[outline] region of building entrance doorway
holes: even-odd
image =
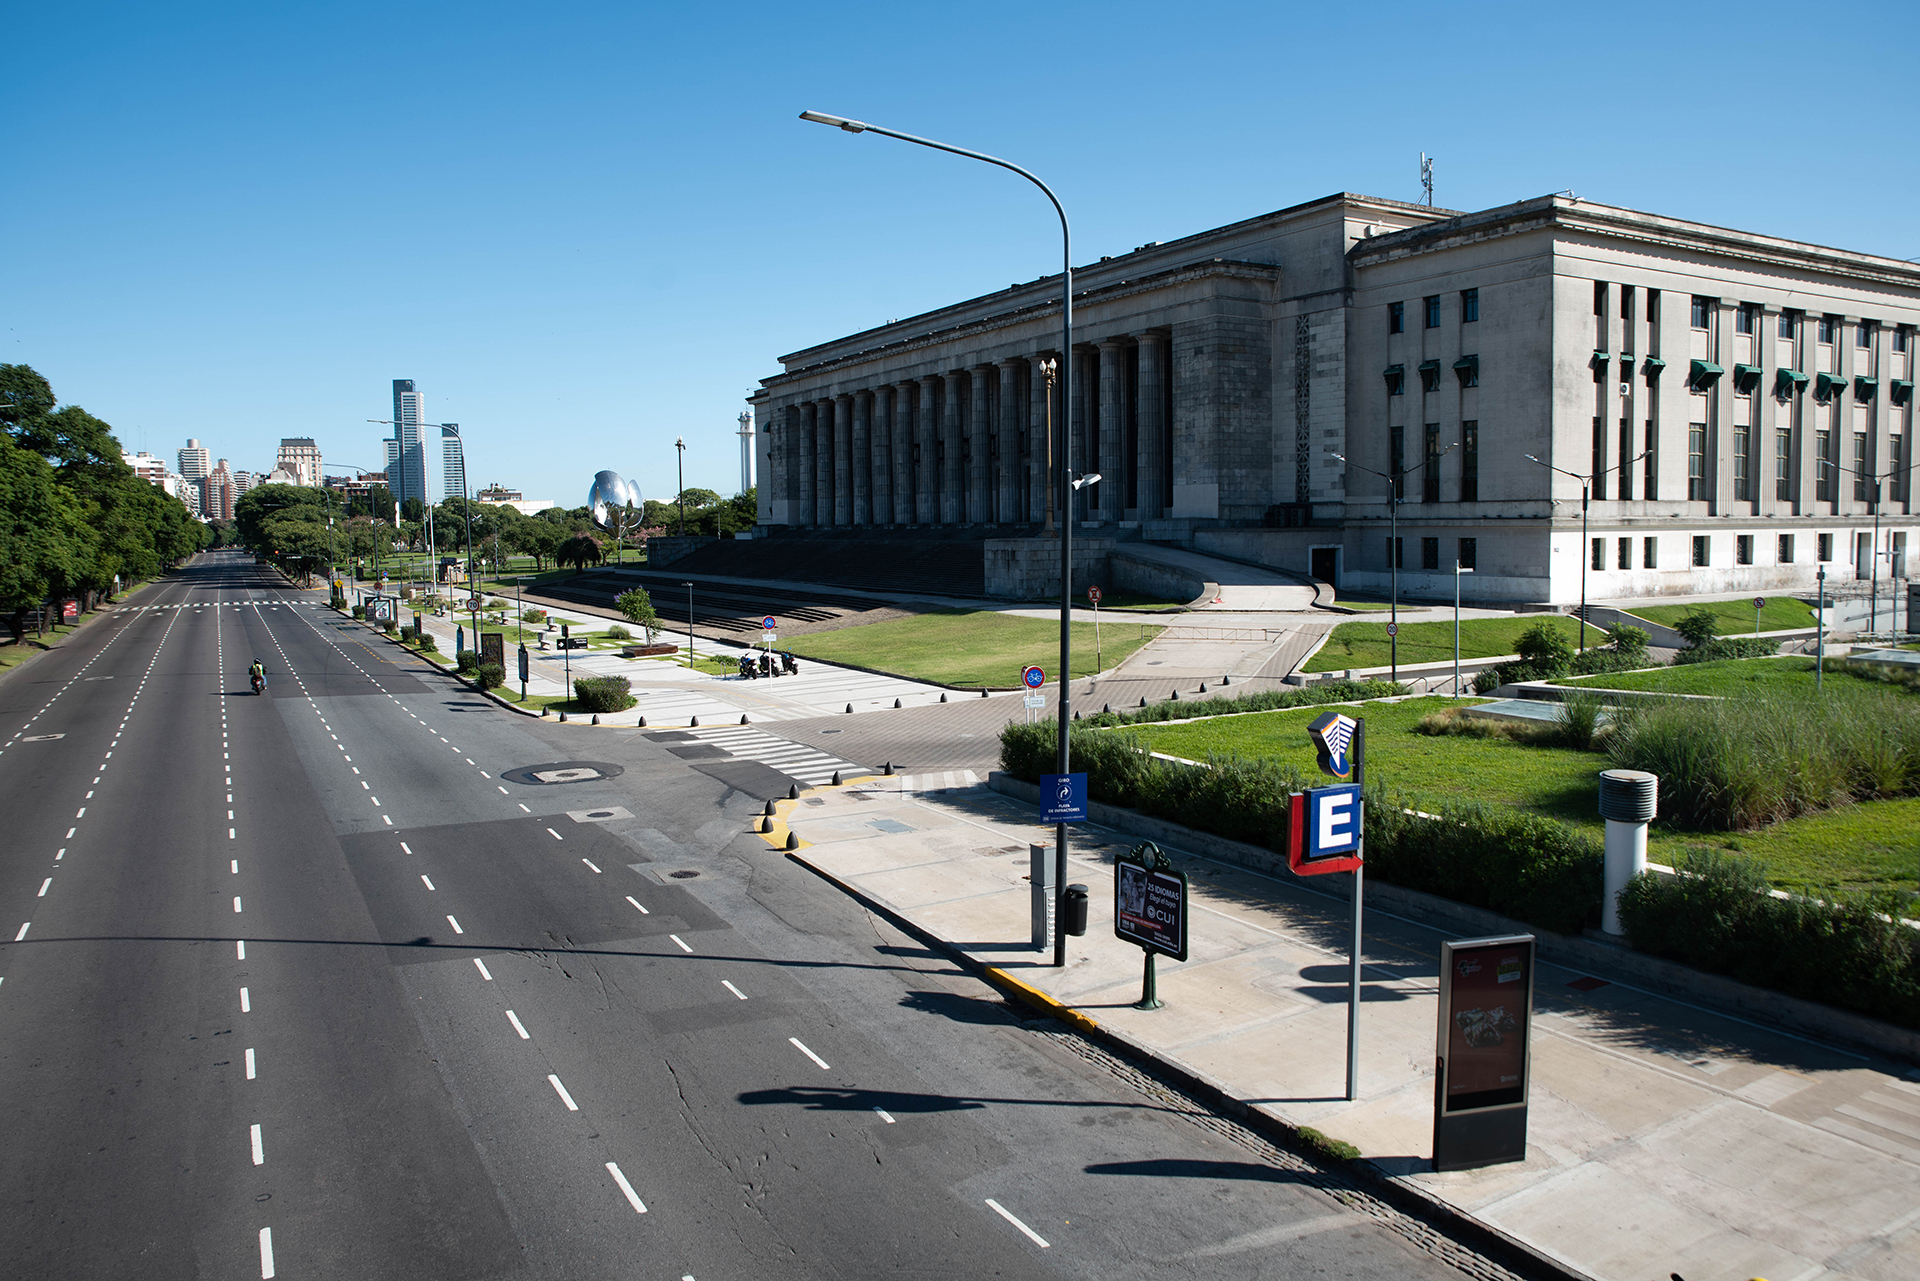
[[[1310,575],[1314,579],[1338,588],[1337,576],[1338,547],[1313,547],[1310,552]]]

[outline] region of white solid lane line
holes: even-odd
[[[565,839],[552,828],[548,828],[549,834],[553,836],[557,841]]]
[[[25,938],[28,932],[30,922],[23,923],[16,935],[15,942],[19,942]]]
[[[643,914],[650,914],[647,908],[640,904],[631,896],[625,896],[627,901]]]
[[[588,859],[582,858],[582,862],[591,869],[595,874],[600,874],[602,870]]]
[[[245,1069],[246,1079],[251,1080],[256,1079],[256,1066],[255,1051],[252,1047],[245,1049]]]
[[[507,1018],[522,1039],[530,1039],[530,1035],[521,1023],[513,1010],[509,1009],[505,1013]]]
[[[429,877],[422,873],[421,879],[429,891],[434,891],[435,888]]]
[[[234,911],[237,915],[242,912],[242,900],[240,896],[235,896],[233,900]]]
[[[986,1198],[985,1203],[1006,1220],[1041,1248],[1050,1248],[1048,1242],[992,1198]]]
[[[452,915],[447,915],[447,919],[456,934],[463,934],[464,931],[457,921]]]
[[[264,1165],[264,1153],[261,1126],[256,1123],[251,1126],[251,1139],[252,1161],[255,1166]]]
[[[740,1000],[744,1000],[748,999],[746,995],[731,982],[726,980],[722,980],[722,985]]]
[[[400,842],[400,846],[404,853],[410,856],[412,855],[412,851],[405,841]]]
[[[240,1002],[242,1012],[250,1012],[250,996],[248,987],[242,987],[240,990]]]
[[[236,875],[238,871],[237,860],[230,860],[230,872]]]
[[[824,1070],[830,1070],[830,1066],[821,1058],[797,1038],[791,1036],[788,1041]]]
[[[485,980],[492,981],[493,977],[480,958],[476,957],[472,959]]]
[[[276,1277],[270,1228],[262,1228],[259,1233],[259,1246],[261,1270],[263,1281]]]
[[[609,1162],[605,1165],[621,1191],[636,1213],[643,1214],[647,1212],[646,1207],[616,1163]]]
[[[37,897],[44,897],[47,893],[52,881],[52,877],[47,877],[38,891]]]
[[[896,1124],[895,1119],[890,1114],[876,1105],[873,1109],[882,1119],[886,1124]]]
[[[557,1075],[549,1074],[547,1079],[565,1104],[569,1111],[579,1111],[578,1106],[563,1085]]]
[[[674,942],[685,952],[692,953],[693,949],[678,936],[669,934],[670,939]]]
[[[498,789],[502,794],[510,794],[507,789],[503,786],[499,786]]]
[[[236,940],[237,959],[242,960],[246,959],[245,940]]]
[[[530,814],[530,809],[523,803],[519,803],[519,807],[525,812]]]

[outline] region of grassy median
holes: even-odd
[[[1384,622],[1346,622],[1335,627],[1326,644],[1302,668],[1309,673],[1389,666],[1393,650]],[[1503,618],[1464,619],[1460,624],[1460,655],[1462,659],[1502,656],[1515,653],[1520,635],[1544,621],[1566,635],[1573,644],[1579,644],[1580,626],[1577,619],[1555,613]],[[1401,665],[1448,661],[1454,657],[1454,622],[1448,620],[1399,624],[1398,661]],[[1588,646],[1605,641],[1605,631],[1590,624],[1586,633]]]
[[[1706,612],[1716,619],[1719,634],[1728,636],[1751,635],[1755,629],[1755,612],[1751,598],[1683,604],[1638,606],[1631,611],[1633,615],[1670,628],[1691,613]],[[1791,597],[1771,597],[1759,612],[1759,631],[1772,631],[1815,627],[1817,621],[1811,606]]]
[[[831,631],[784,637],[777,647],[800,656],[832,661],[955,687],[1013,688],[1019,686],[1023,668],[1030,665],[1045,668],[1050,680],[1058,678],[1059,627],[1056,621],[1009,616],[991,611],[943,611]],[[1115,666],[1161,632],[1161,627],[1133,622],[1101,622],[1100,665],[1096,666],[1095,624],[1090,621],[1072,623],[1074,676],[1086,676]]]

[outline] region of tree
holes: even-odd
[[[1688,641],[1690,647],[1697,648],[1713,640],[1718,632],[1718,618],[1712,613],[1703,609],[1694,609],[1673,624],[1673,629]]]
[[[643,629],[646,641],[652,645],[662,629],[662,623],[651,603],[649,594],[643,588],[634,588],[621,595],[615,602],[616,609],[631,622]]]
[[[0,609],[16,644],[24,639],[26,612],[76,578],[76,561],[91,558],[91,531],[84,525],[70,496],[62,491],[46,458],[14,443],[12,436],[0,432]]]
[[[1573,646],[1564,633],[1550,622],[1543,619],[1525,631],[1516,642],[1516,651],[1526,663],[1543,677],[1563,676],[1570,670],[1574,652]]]
[[[605,555],[598,541],[590,535],[582,533],[568,538],[557,547],[554,560],[562,567],[573,565],[578,573],[589,565],[599,564]]]

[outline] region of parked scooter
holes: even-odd
[[[781,654],[781,661],[783,673],[789,675],[797,675],[799,671],[798,664],[792,653],[788,651]]]
[[[775,668],[771,654],[764,652],[758,656],[757,664],[760,676],[771,678],[779,674]]]
[[[742,654],[739,660],[739,678],[744,679],[755,679],[759,674],[753,658],[750,654]]]

